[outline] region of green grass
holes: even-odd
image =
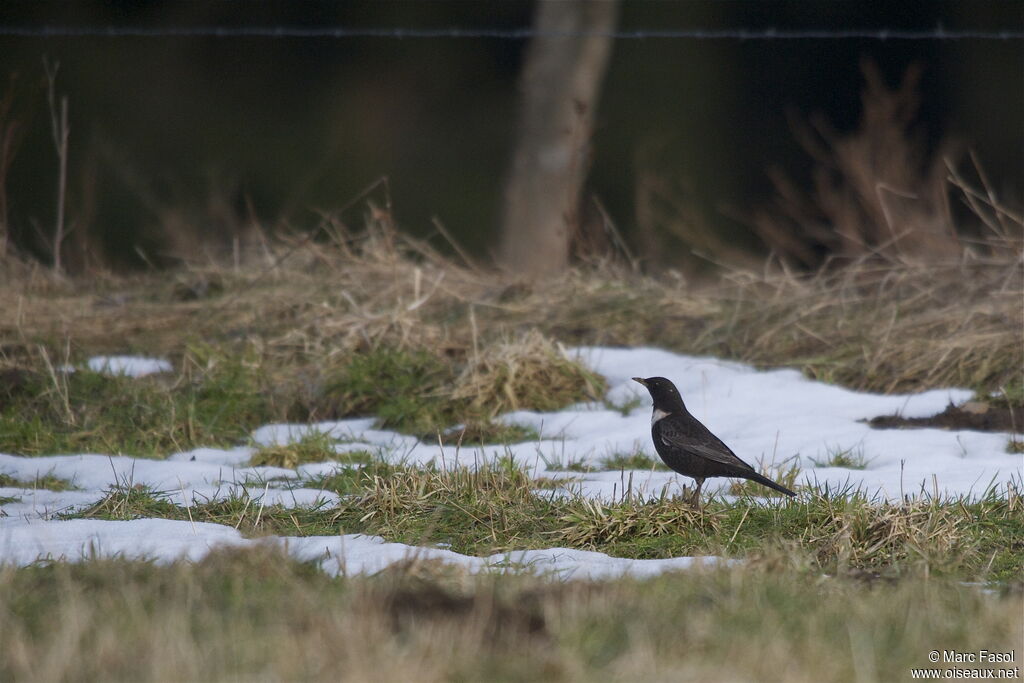
[[[622,401],[621,403],[616,403],[607,399],[603,399],[603,405],[607,408],[618,412],[624,416],[628,416],[635,410],[644,404],[645,400],[639,396],[633,396],[633,397]]]
[[[933,573],[997,582],[1015,580],[1024,570],[1024,500],[1014,486],[974,502],[959,499],[918,501],[904,504],[878,503],[855,491],[809,490],[794,501],[748,496],[731,503],[713,497],[697,512],[676,496],[642,500],[627,496],[617,503],[602,503],[576,496],[548,495],[544,486],[510,460],[504,460],[475,469],[446,470],[390,465],[378,461],[315,479],[304,484],[342,495],[340,504],[296,509],[258,504],[259,490],[222,501],[198,502],[187,509],[172,505],[149,488],[129,485],[112,488],[101,502],[68,518],[127,519],[158,517],[211,522],[236,527],[246,534],[329,535],[343,533],[367,533],[414,545],[446,543],[457,552],[481,556],[511,550],[559,546],[602,551],[617,557],[658,558],[692,555],[720,555],[743,558],[786,552],[829,574],[870,571],[895,576],[923,568]]]
[[[500,413],[518,409],[553,411],[603,392],[604,380],[577,362],[565,358],[543,339],[528,335],[521,344],[497,344],[494,359],[484,355],[483,360],[454,363],[425,350],[381,348],[354,355],[348,363],[337,370],[325,386],[321,400],[329,406],[326,412],[355,416],[375,415],[377,426],[419,436],[427,440],[441,439],[447,443],[511,443],[538,439],[539,435],[533,429],[496,422],[494,418]],[[466,425],[461,429],[449,429],[456,424]],[[514,370],[500,363],[503,358]]]
[[[335,492],[342,496],[364,491],[373,486],[375,478],[388,478],[401,468],[376,459],[361,467],[354,467],[342,468],[329,475],[320,475],[307,479],[295,481],[296,485],[308,488],[319,489]]]
[[[757,469],[765,476],[779,484],[797,493],[803,487],[797,484],[797,479],[801,472],[797,457],[788,458],[778,465],[768,468],[762,466]],[[728,494],[736,496],[764,496],[780,498],[786,495],[750,480],[736,479],[731,482],[728,488]]]
[[[466,445],[511,444],[539,440],[540,436],[535,429],[527,426],[511,424],[493,421],[477,422],[450,429],[440,434],[441,443],[447,445]]]
[[[335,447],[338,441],[328,435],[318,432],[312,432],[301,437],[298,441],[286,444],[260,447],[252,456],[248,464],[252,466],[271,466],[292,469],[307,463],[331,461],[348,464],[365,464],[374,460],[374,455],[365,449],[337,452]]]
[[[532,486],[536,489],[543,490],[555,490],[564,489],[571,490],[575,483],[582,481],[582,478],[572,477],[534,477],[531,482]]]
[[[187,519],[187,511],[175,505],[164,497],[167,492],[157,490],[147,485],[125,483],[107,488],[105,497],[96,503],[78,512],[65,515],[66,519],[76,518],[110,520],[128,520],[146,518],[180,519],[183,512]]]
[[[828,452],[827,458],[820,460],[813,458],[811,460],[815,467],[832,467],[856,470],[865,470],[872,460],[865,456],[862,448],[856,449],[833,449]]]
[[[446,427],[456,419],[454,415],[444,416],[448,410],[441,399],[442,387],[454,379],[451,367],[425,351],[412,351],[389,349],[382,349],[363,354],[357,354],[328,381],[324,393],[324,400],[335,403],[337,414],[376,416],[379,427],[414,433],[429,433],[433,430]]]
[[[1014,409],[1024,409],[1024,380],[1018,375],[1000,386],[997,391],[989,393],[979,393],[974,400],[980,400],[985,401],[1000,407],[1006,407]]]
[[[550,460],[545,461],[548,470],[558,472],[578,472],[582,473],[600,471],[645,470],[666,471],[670,469],[658,458],[654,458],[639,450],[628,452],[615,452],[600,458],[596,464],[583,460],[573,460],[565,462]]]
[[[516,377],[492,377],[484,370],[421,350],[406,350],[383,347],[352,355],[345,365],[325,363],[328,379],[316,383],[304,379],[317,358],[274,358],[250,344],[241,348],[192,346],[177,360],[177,376],[113,377],[81,369],[71,374],[30,371],[0,404],[0,452],[34,455],[92,452],[155,458],[201,446],[227,447],[243,443],[250,431],[271,421],[309,421],[371,415],[377,416],[377,425],[435,441],[441,432],[444,443],[513,443],[539,439],[534,429],[495,421],[496,414],[517,408],[552,410],[586,399],[604,386],[593,373],[532,340],[518,357],[513,344],[511,359],[524,367]],[[326,444],[311,443],[256,453],[257,463],[326,459]],[[459,392],[474,383],[492,380],[505,388],[493,401],[481,403]],[[448,430],[453,424],[465,424],[464,429]]]
[[[668,471],[669,468],[665,465],[661,459],[652,457],[640,450],[637,450],[629,453],[614,453],[601,459],[601,469],[610,471],[619,470],[647,470]]]
[[[272,414],[257,372],[238,359],[190,354],[182,361],[186,366],[177,378],[155,376],[139,378],[113,377],[81,369],[73,373],[50,375],[35,373],[15,396],[0,409],[0,451],[28,455],[86,452],[130,455],[140,457],[165,457],[172,452],[202,446],[228,446],[236,444],[253,428],[270,420]]]
[[[567,460],[565,461],[545,458],[545,466],[548,471],[557,472],[572,472],[583,473],[595,471],[596,467],[588,461],[583,459],[575,460]]]
[[[10,475],[0,473],[0,487],[9,487],[31,489],[44,489],[54,491],[76,490],[77,489],[72,482],[59,478],[50,473],[27,480],[17,479]]]
[[[1020,644],[1022,599],[1018,591],[991,595],[957,582],[917,573],[895,581],[876,581],[863,577],[831,577],[783,568],[785,557],[773,556],[741,566],[608,582],[548,581],[529,576],[467,576],[462,571],[427,562],[406,562],[371,578],[334,578],[267,549],[214,552],[202,562],[158,566],[144,562],[98,560],[74,565],[52,563],[21,570],[0,569],[0,593],[6,596],[0,620],[0,680],[150,681],[259,679],[468,681],[487,680],[760,680],[766,671],[783,672],[788,680],[906,680],[910,667],[927,667],[927,653],[935,649],[1008,651]]]

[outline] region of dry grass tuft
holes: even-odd
[[[696,510],[681,497],[661,499],[653,502],[628,505],[606,505],[598,500],[579,498],[574,506],[573,511],[560,519],[565,525],[557,533],[558,542],[574,547],[598,547],[630,537],[653,538],[678,534],[681,527],[693,527],[702,533],[715,534],[721,530],[720,519],[715,514]]]
[[[780,464],[765,468],[763,465],[757,468],[761,474],[793,491],[798,491],[797,478],[801,472],[798,457],[784,459]],[[785,498],[785,494],[781,493],[750,480],[734,479],[727,490],[730,495],[739,496],[747,495],[761,497]]]
[[[595,401],[601,400],[607,388],[604,379],[569,357],[565,349],[534,330],[517,339],[489,345],[478,353],[474,353],[456,382],[452,398],[467,402],[472,412],[493,418],[502,413],[526,407],[542,411],[557,410],[586,396]]]
[[[509,461],[494,464],[446,469],[401,469],[372,478],[358,497],[345,503],[346,510],[359,512],[359,524],[366,524],[389,537],[403,537],[422,529],[429,535],[450,534],[450,538],[464,536],[461,543],[489,548],[491,552],[514,550],[528,545],[540,520],[550,513],[554,502],[534,494],[535,484],[528,474]]]
[[[869,504],[846,502],[817,494],[811,504],[819,509],[817,516],[823,524],[809,525],[802,541],[813,544],[820,560],[827,558],[840,571],[884,570],[895,565],[918,568],[926,574],[935,571],[947,571],[958,565],[989,563],[985,570],[990,570],[996,554],[1005,547],[1006,540],[1018,533],[1024,510],[1024,498],[1018,485],[1010,484],[1004,492],[1005,496],[992,495],[970,508],[962,502],[945,502],[927,498],[911,500],[900,504]]]

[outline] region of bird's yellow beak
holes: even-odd
[[[632,380],[646,387],[647,385],[646,381],[644,379],[637,377],[633,377]]]

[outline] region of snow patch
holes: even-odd
[[[441,548],[426,548],[386,542],[383,538],[358,534],[338,536],[244,538],[239,531],[227,526],[182,520],[140,519],[128,521],[87,520],[9,522],[0,528],[0,565],[26,566],[39,561],[80,561],[95,558],[116,558],[148,560],[163,564],[182,559],[199,562],[214,548],[276,546],[300,561],[317,562],[322,570],[333,575],[362,575],[376,573],[395,563],[409,561],[436,561],[460,566],[473,573],[489,571],[531,571],[540,574],[554,574],[563,579],[604,579],[624,576],[649,577],[665,572],[735,563],[718,557],[686,557],[658,560],[639,560],[610,557],[602,553],[561,548],[510,552],[483,557],[468,556]]]
[[[132,356],[95,356],[87,360],[87,367],[94,372],[115,376],[140,377],[163,372],[170,372],[173,368],[167,360],[152,358]]]

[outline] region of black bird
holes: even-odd
[[[651,426],[652,436],[657,453],[669,468],[695,480],[697,486],[689,503],[699,508],[699,494],[705,479],[709,477],[737,477],[752,480],[789,496],[796,496],[794,492],[758,473],[688,412],[678,390],[670,380],[662,377],[637,378],[631,378],[646,387],[653,398],[653,410]]]

